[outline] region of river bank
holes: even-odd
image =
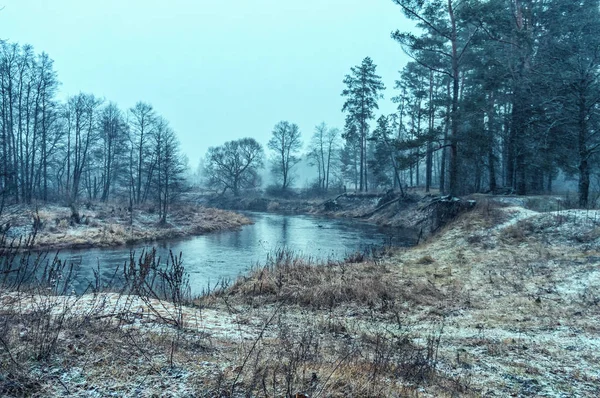
[[[323,196],[303,197],[299,195],[291,195],[287,197],[276,197],[263,194],[250,194],[240,197],[202,193],[190,197],[191,201],[218,208],[237,211],[250,211],[271,212],[285,214],[307,214],[327,217],[348,218],[354,218],[388,227],[402,227],[401,219],[389,217],[391,213],[395,214],[414,210],[423,199],[433,197],[420,192],[413,192],[403,196],[398,192],[390,192],[386,193],[380,192],[366,193],[362,192],[348,192]],[[375,211],[379,206],[391,201],[395,202],[386,208]]]
[[[253,194],[238,198],[212,194],[199,194],[189,199],[193,202],[201,203],[208,206],[237,211],[258,211],[282,214],[303,214],[321,217],[350,219],[373,224],[382,227],[409,230],[415,231],[416,235],[425,238],[434,233],[446,223],[462,212],[472,209],[476,202],[473,198],[460,199],[441,196],[419,190],[413,190],[406,192],[389,191],[385,192],[347,192],[327,197],[319,197],[303,198],[297,195],[284,198]]]
[[[0,321],[4,349],[0,351],[0,394],[10,396],[98,396],[149,395],[219,397],[267,396],[360,397],[447,397],[564,396],[595,397],[600,395],[600,298],[600,212],[571,210],[540,212],[510,204],[489,202],[461,215],[417,247],[379,251],[368,257],[351,258],[344,262],[313,264],[284,251],[236,282],[187,303],[160,301],[153,297],[102,292],[77,298],[70,296],[51,297],[35,292],[2,294]],[[50,323],[34,321],[45,314]]]
[[[33,250],[51,250],[113,247],[135,244],[141,242],[151,242],[204,234],[217,231],[234,230],[251,223],[250,219],[234,212],[201,206],[184,204],[173,206],[165,223],[159,223],[159,216],[152,207],[146,206],[129,211],[127,207],[120,207],[115,204],[94,203],[78,207],[71,207],[55,205],[23,206],[10,206],[5,209],[0,217],[0,227],[6,239],[1,243],[4,247],[19,244]]]

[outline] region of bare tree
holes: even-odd
[[[70,201],[76,201],[79,196],[82,178],[84,171],[89,166],[90,150],[97,137],[97,130],[96,126],[97,114],[97,110],[102,101],[98,99],[91,94],[86,94],[80,93],[79,95],[69,98],[65,112],[65,117],[67,120],[67,145],[66,152],[67,174],[67,196]]]
[[[206,157],[206,164],[205,168],[206,176],[206,181],[209,186],[220,189],[225,193],[229,188],[236,197],[240,194],[240,190],[246,188],[252,188],[258,186],[260,182],[260,177],[257,172],[263,165],[264,152],[262,147],[257,141],[252,138],[243,138],[243,139],[227,142],[221,146],[209,148]]]
[[[106,201],[118,185],[129,189],[131,202],[139,203],[151,196],[159,201],[162,219],[181,181],[177,176],[184,162],[177,152],[178,148],[174,133],[169,129],[161,131],[159,146],[154,133],[156,114],[149,104],[138,102],[125,116],[113,102],[101,108],[102,101],[91,94],[80,93],[67,99],[63,104],[56,100],[56,95],[59,84],[52,60],[46,53],[36,54],[31,46],[0,41],[0,212],[5,202],[28,203],[35,199],[66,198],[70,203],[79,200],[85,191],[89,200],[100,199]]]
[[[148,151],[148,142],[154,126],[156,117],[156,113],[151,105],[140,101],[136,103],[134,107],[130,109],[130,124],[132,135],[131,139],[132,149],[132,156],[134,153],[137,159],[131,161],[132,166],[135,168],[131,170],[132,176],[132,182],[133,200],[138,204],[144,200],[144,195],[142,193],[142,180],[146,172],[146,181],[151,180],[153,168],[152,161],[149,157],[144,156],[146,151]]]
[[[311,160],[311,164],[317,166],[318,172],[318,184],[320,191],[327,192],[329,185],[334,156],[338,149],[338,140],[340,137],[340,133],[339,129],[333,128],[328,128],[326,124],[323,122],[316,126],[314,134],[312,136],[308,155]]]
[[[46,53],[42,53],[39,57],[38,64],[38,75],[39,83],[38,88],[39,102],[39,115],[40,119],[39,124],[41,131],[40,154],[40,158],[37,175],[36,179],[40,195],[43,200],[48,200],[48,179],[49,181],[48,167],[51,157],[55,151],[58,141],[62,136],[52,134],[52,129],[55,125],[57,113],[57,105],[54,99],[59,84],[56,73],[53,69],[53,61]]]
[[[127,140],[128,128],[123,114],[116,104],[111,102],[102,111],[100,118],[100,131],[102,150],[102,156],[101,160],[102,166],[101,174],[102,190],[101,201],[107,201],[118,175],[124,171],[125,162],[125,157],[127,154]]]
[[[167,121],[160,117],[157,118],[155,127],[152,134],[153,152],[156,159],[156,171],[153,183],[156,189],[157,199],[159,207],[159,215],[161,223],[166,223],[169,206],[172,202],[179,191],[183,182],[182,175],[186,166],[184,160],[179,151],[179,143],[174,132],[169,126]]]
[[[0,91],[1,157],[2,190],[5,194],[10,193],[15,202],[30,202],[37,194],[46,197],[41,182],[47,183],[47,165],[49,145],[53,138],[48,136],[54,116],[55,101],[54,97],[58,84],[52,60],[45,54],[36,55],[30,45],[23,46],[0,42]]]
[[[302,146],[299,129],[296,124],[285,121],[281,121],[273,128],[272,137],[268,143],[268,147],[274,154],[272,161],[272,172],[281,184],[281,188],[284,192],[293,182],[294,176],[291,169],[301,160],[297,155]]]

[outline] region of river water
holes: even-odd
[[[78,265],[77,276],[74,289],[81,292],[94,278],[93,269],[99,266],[101,278],[107,280],[128,260],[132,250],[138,255],[143,251],[155,247],[161,259],[166,259],[170,250],[177,255],[181,252],[184,266],[189,275],[192,294],[198,294],[210,287],[212,288],[222,280],[232,280],[241,274],[248,272],[253,266],[264,262],[269,254],[283,248],[316,260],[340,260],[349,254],[385,245],[408,246],[414,243],[415,235],[408,231],[395,229],[382,229],[373,225],[346,219],[327,219],[301,215],[286,215],[254,212],[245,214],[255,222],[236,231],[221,232],[172,241],[148,243],[127,247],[102,249],[62,250],[58,257]]]

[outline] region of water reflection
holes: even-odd
[[[394,238],[397,245],[411,245],[415,236],[406,231],[384,231],[375,226],[356,222],[352,220],[329,220],[305,216],[290,216],[260,213],[248,213],[255,223],[240,230],[212,234],[181,240],[139,245],[132,248],[95,249],[80,251],[62,251],[60,257],[81,264],[78,280],[78,290],[87,285],[87,281],[93,279],[93,269],[99,265],[101,275],[109,279],[114,273],[116,267],[121,267],[129,258],[130,250],[135,250],[137,256],[154,245],[161,259],[166,260],[170,249],[175,253],[183,253],[184,266],[190,275],[190,282],[194,293],[199,293],[209,285],[213,286],[223,279],[232,279],[247,271],[254,265],[264,261],[267,255],[280,248],[285,248],[317,260],[341,259],[348,254],[375,245],[380,246]]]

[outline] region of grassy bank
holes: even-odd
[[[0,219],[0,224],[7,237],[6,244],[18,244],[18,239],[36,233],[31,248],[52,250],[72,248],[107,247],[177,238],[208,233],[215,231],[237,229],[252,222],[246,217],[229,211],[190,205],[179,205],[172,208],[167,219],[167,223],[159,223],[159,216],[152,207],[135,208],[132,212],[127,208],[109,204],[92,204],[76,208],[47,205],[42,207],[32,206],[16,206],[5,209]]]

